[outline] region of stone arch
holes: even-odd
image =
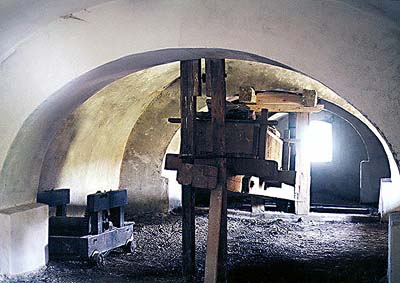
[[[41,25],[41,29],[30,37],[20,41],[15,50],[1,60],[2,82],[0,89],[3,102],[0,107],[4,123],[2,140],[0,144],[0,163],[2,167],[0,179],[0,198],[1,208],[33,201],[38,184],[43,157],[49,144],[65,118],[79,105],[100,89],[113,81],[135,71],[159,64],[185,59],[204,57],[232,58],[284,65],[288,66],[322,82],[341,96],[368,118],[375,127],[384,134],[395,156],[400,150],[398,100],[400,57],[398,48],[400,40],[399,26],[367,3],[361,2],[322,1],[283,2],[267,1],[236,2],[228,3],[223,2],[173,1],[155,1],[150,5],[124,0],[120,0],[100,4],[74,14],[86,21],[66,20],[62,18],[49,23],[54,17]]]

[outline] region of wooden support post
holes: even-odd
[[[388,240],[388,270],[387,275],[388,279],[388,283],[393,283],[400,282],[400,241],[400,212],[393,212],[389,214],[389,221],[388,230],[389,228],[388,235],[389,233]]]
[[[226,270],[227,252],[227,189],[226,182],[227,174],[226,169],[225,146],[225,111],[226,99],[225,76],[225,60],[221,59],[206,59],[206,65],[207,79],[209,82],[209,89],[207,89],[207,94],[211,94],[211,121],[213,144],[213,154],[215,158],[218,169],[218,181],[216,189],[211,190],[208,228],[207,247],[204,282],[210,283],[217,282],[226,282],[227,278]]]
[[[288,129],[284,131],[283,141],[284,140],[283,144],[282,157],[282,170],[289,170],[290,156],[290,144],[288,141],[290,138],[290,129],[289,131]]]
[[[201,95],[201,63],[200,59],[191,61],[181,61],[180,69],[181,75],[180,85],[181,89],[181,141],[180,154],[184,163],[194,163],[195,143],[196,119],[196,96]],[[183,274],[185,282],[194,282],[195,270],[195,191],[191,185],[182,185],[182,245],[183,267]]]
[[[289,113],[288,118],[288,126],[290,135],[290,139],[296,139],[296,127],[297,113]],[[289,160],[290,164],[289,165],[289,170],[295,170],[296,154],[296,146],[294,143],[290,143],[290,156]]]
[[[310,174],[310,162],[309,157],[305,151],[305,146],[304,141],[307,129],[309,125],[309,113],[297,113],[297,136],[300,141],[296,146],[296,174],[295,197],[295,214],[308,214],[310,209],[310,183],[311,179]]]
[[[261,115],[258,117],[260,125],[260,132],[258,144],[259,145],[258,154],[258,158],[262,160],[265,160],[266,156],[266,147],[268,135],[267,134],[268,109],[262,109],[261,111]],[[251,200],[251,206],[252,214],[256,215],[264,212],[265,210],[265,200],[261,198],[252,195]],[[260,179],[260,184],[264,184],[264,180]]]
[[[268,110],[266,109],[262,109],[260,117],[259,116],[260,122],[260,128],[259,145],[258,158],[264,160],[266,155],[267,132],[267,126],[268,114]]]

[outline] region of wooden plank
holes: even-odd
[[[290,139],[296,139],[297,115],[296,113],[289,113],[288,118],[288,126],[290,137]],[[295,143],[290,143],[290,153],[289,166],[289,170],[295,170],[296,151],[296,147]]]
[[[255,159],[243,158],[227,158],[227,167],[231,175],[239,175],[254,176],[267,179],[275,180],[278,175],[278,162],[271,160]]]
[[[309,113],[297,113],[297,138],[301,140],[296,146],[296,177],[295,194],[296,198],[295,203],[295,213],[302,215],[308,214],[310,209],[310,183],[311,179],[310,174],[310,162],[309,157],[305,151],[305,147],[304,143],[305,135],[307,129],[309,125]]]
[[[258,93],[256,97],[256,103],[261,105],[266,104],[293,104],[301,106],[309,107],[313,107],[317,106],[317,96],[315,90],[304,90],[303,94],[279,93]]]
[[[180,67],[181,77],[180,81],[181,95],[181,141],[180,154],[184,163],[194,163],[195,143],[196,119],[196,97],[201,94],[200,76],[201,62],[200,60],[181,61]],[[195,268],[195,191],[191,185],[182,185],[182,246],[183,268],[183,274],[185,282],[194,282]]]
[[[268,128],[267,133],[266,148],[266,152],[265,159],[268,160],[273,160],[277,162],[278,164],[278,169],[280,169],[282,164],[282,154],[283,144],[282,140],[279,136],[279,131],[278,133],[276,129]]]
[[[244,158],[228,158],[226,160],[226,168],[229,172],[230,176],[242,175],[255,176],[273,181],[279,181],[280,171],[278,171],[278,162],[274,160],[267,160]],[[215,178],[216,176],[214,162],[210,162],[210,159],[194,159],[194,165],[185,163],[184,164],[177,154],[167,154],[166,158],[165,169],[168,170],[177,170],[182,176],[178,176],[178,180],[180,184],[193,184],[193,176],[201,176]],[[211,188],[206,186],[198,186],[201,188]],[[193,168],[195,168],[193,173]]]
[[[218,175],[218,181],[217,188],[211,192],[210,203],[207,242],[207,253],[206,257],[204,282],[210,283],[217,282],[226,282],[227,239],[227,194],[226,181],[227,175],[226,170],[225,147],[225,111],[226,99],[225,76],[225,60],[219,59],[206,59],[207,80],[209,81],[209,93],[212,97],[211,106],[211,117],[213,144],[213,155],[217,157],[216,162],[219,170]]]
[[[248,107],[252,110],[259,112],[263,109],[268,109],[269,112],[284,112],[291,113],[289,112],[299,113],[304,112],[308,113],[319,112],[323,110],[325,106],[321,105],[317,105],[314,107],[307,107],[299,105],[293,104],[247,104]]]
[[[294,104],[298,105],[303,106],[303,96],[294,94],[278,94],[259,93],[256,97],[256,103],[261,105],[262,104]]]
[[[178,183],[182,185],[190,185],[196,188],[215,189],[217,184],[217,179],[218,171],[217,167],[199,164],[195,164],[183,163],[178,170],[177,179]]]

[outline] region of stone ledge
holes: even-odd
[[[48,260],[48,205],[33,203],[0,210],[0,237],[0,273],[7,276],[13,276],[33,271],[45,266]]]

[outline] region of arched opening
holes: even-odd
[[[113,188],[129,188],[132,192],[132,214],[139,214],[146,207],[147,212],[156,211],[163,212],[172,207],[168,200],[168,186],[161,175],[162,167],[161,162],[169,143],[178,127],[167,124],[168,116],[178,116],[179,75],[178,66],[175,62],[132,73],[103,88],[87,100],[70,115],[59,129],[47,150],[38,187],[42,190],[54,187],[73,187],[76,193],[72,195],[73,205],[84,205],[86,193]],[[227,76],[228,90],[233,94],[237,92],[239,87],[244,84],[253,84],[260,88],[300,89],[307,86],[318,89],[322,97],[335,102],[348,110],[342,108],[341,112],[346,113],[364,127],[364,131],[371,126],[366,118],[337,95],[320,83],[294,71],[283,68],[277,63],[273,65],[233,59],[227,61]],[[378,203],[379,186],[376,182],[381,177],[390,177],[386,174],[377,175],[375,179],[374,199],[370,203]],[[153,207],[146,202],[147,194],[153,195],[149,200],[158,198]],[[378,137],[374,136],[374,143],[379,143]],[[379,156],[385,155],[381,148]],[[325,103],[337,108],[335,104]],[[373,135],[371,128],[368,135]],[[358,118],[351,113],[357,114]]]
[[[55,138],[46,136],[44,141],[49,144],[42,151],[44,163],[40,173],[40,189],[62,186],[76,187],[74,204],[81,205],[86,194],[100,189],[109,189],[109,186],[130,186],[131,206],[128,212],[135,216],[140,212],[153,211],[165,212],[170,206],[171,195],[167,185],[161,176],[163,156],[177,128],[164,129],[167,117],[177,115],[177,80],[179,76],[176,62],[135,72],[103,88],[74,109],[65,120],[60,120],[57,128],[52,129]],[[273,77],[282,72],[298,84],[299,76],[303,76],[304,81],[300,82],[299,87],[305,84],[325,90],[326,98],[336,102],[343,100],[321,84],[297,72],[275,65],[234,59],[228,62],[227,80],[232,92],[244,83],[251,83],[260,88],[265,88],[266,83],[291,85],[289,81],[276,81]],[[345,103],[340,106],[351,110],[351,116],[358,115],[360,121],[369,122],[350,105]],[[268,80],[268,76],[272,72],[272,79]],[[127,87],[120,84],[122,82],[127,83]],[[132,179],[132,171],[137,175]],[[144,83],[140,88],[137,83]],[[148,83],[155,87],[150,89]]]

